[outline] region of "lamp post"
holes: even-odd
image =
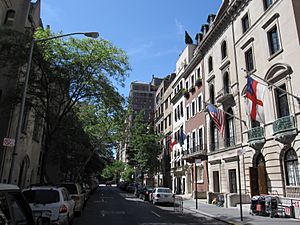
[[[28,84],[30,73],[32,61],[33,51],[35,43],[47,41],[64,37],[68,36],[79,35],[84,35],[87,37],[96,38],[100,35],[99,34],[98,32],[72,32],[74,33],[70,33],[51,37],[46,38],[38,39],[33,38],[31,42],[30,47],[29,57],[28,59],[26,71],[24,84],[22,94],[21,104],[20,109],[17,126],[15,137],[15,142],[12,157],[11,165],[9,173],[8,182],[8,183],[12,183],[12,178],[14,170],[15,164],[15,160],[17,153],[17,147],[19,140],[21,132],[22,123],[24,114],[26,99]]]

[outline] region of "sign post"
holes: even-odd
[[[241,184],[241,180],[240,167],[240,156],[243,156],[245,153],[245,149],[238,149],[237,151],[237,155],[238,171],[239,187],[239,191],[240,207],[240,217],[241,221],[243,221],[243,217],[242,202]]]
[[[201,159],[195,159],[195,195],[196,205],[196,209],[198,209],[198,198],[197,194],[198,196],[197,191],[198,193],[197,188],[197,166],[200,166],[201,164]]]

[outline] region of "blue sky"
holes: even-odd
[[[193,39],[200,30],[202,24],[206,23],[208,14],[212,13],[216,14],[221,4],[222,0],[190,0],[185,2],[177,0],[83,0],[42,0],[42,18],[44,26],[49,25],[54,32],[62,31],[62,33],[92,31],[98,31],[101,37],[108,40],[118,47],[126,51],[129,57],[130,63],[132,70],[129,77],[126,81],[126,88],[117,87],[121,94],[128,96],[129,89],[131,81],[140,81],[151,82],[152,75],[163,77],[175,71],[175,65],[179,55],[185,46],[184,37],[185,29]]]

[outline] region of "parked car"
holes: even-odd
[[[171,189],[170,188],[162,187],[157,187],[159,188],[154,188],[150,198],[151,198],[152,203],[155,205],[157,203],[167,203],[174,204],[175,195],[173,194]]]
[[[141,193],[140,192],[139,198],[143,199],[145,201],[149,201],[149,196],[152,194],[153,190],[151,187],[145,187]]]
[[[49,186],[33,186],[23,190],[23,193],[32,210],[35,217],[39,217],[45,215],[45,213],[48,213],[50,220],[51,224],[64,225],[69,225],[73,223],[75,202],[71,198],[67,189],[63,187]]]
[[[141,197],[141,193],[142,193],[145,187],[144,185],[140,184],[136,186],[134,192],[134,194],[135,196],[140,198]]]
[[[71,197],[75,202],[75,206],[74,210],[75,214],[79,215],[80,216],[84,207],[85,195],[85,191],[83,190],[82,189],[80,184],[76,183],[61,183],[60,186],[65,187],[69,192]]]
[[[134,183],[129,183],[127,187],[126,188],[127,191],[131,193],[134,193],[136,186]]]
[[[22,224],[23,225],[35,225],[43,224],[38,222],[44,222],[39,217],[37,221],[36,221],[33,216],[32,211],[29,205],[25,199],[20,189],[16,185],[0,184],[0,224],[18,225]]]

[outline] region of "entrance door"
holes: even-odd
[[[235,169],[231,169],[227,172],[229,172],[229,181],[230,193],[237,193],[237,182],[236,175],[236,171]]]
[[[262,154],[260,152],[259,155],[258,154],[254,163],[254,167],[250,167],[249,169],[250,175],[250,184],[251,196],[264,194],[268,194],[267,180],[267,176],[264,158]]]
[[[219,181],[219,171],[213,171],[213,188],[214,192],[220,192]]]

